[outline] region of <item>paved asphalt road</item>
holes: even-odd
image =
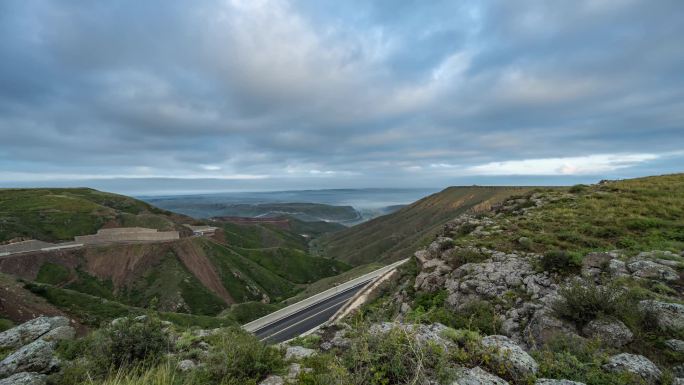
[[[277,343],[289,340],[324,323],[353,296],[367,284],[371,281],[366,281],[334,296],[299,311],[253,332],[260,340],[272,343]]]

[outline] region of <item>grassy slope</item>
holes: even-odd
[[[470,236],[456,239],[457,243],[482,245],[505,251],[520,249],[519,238],[526,237],[532,241],[527,249],[541,253],[557,249],[573,252],[622,249],[627,251],[668,250],[679,252],[684,248],[684,173],[611,182],[589,186],[578,186],[570,189],[543,191],[557,200],[524,216],[509,214],[503,217],[502,233],[480,238]]]
[[[189,219],[184,217],[161,210],[141,201],[124,196],[85,188],[55,189],[0,189],[0,242],[17,237],[33,238],[48,241],[57,241],[70,240],[76,235],[89,234],[94,233],[106,224],[124,226],[143,226],[166,230],[177,228],[176,222]]]
[[[350,268],[347,264],[339,261],[318,257],[313,257],[301,250],[285,248],[255,249],[245,249],[232,247],[232,250],[246,257],[291,282],[300,284],[311,283],[321,278],[336,275]]]
[[[316,251],[325,256],[357,265],[378,261],[389,262],[405,258],[440,231],[443,224],[460,214],[478,205],[486,206],[499,201],[513,194],[525,193],[530,188],[494,187],[475,187],[451,187],[420,200],[396,212],[321,238],[317,242]]]

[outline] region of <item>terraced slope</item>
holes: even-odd
[[[528,187],[451,187],[420,200],[391,214],[376,218],[368,222],[323,237],[315,243],[315,253],[356,265],[374,262],[392,262],[406,257],[436,235],[445,223],[460,214],[469,210],[486,210],[493,204],[513,195],[522,194],[532,189]]]
[[[92,234],[102,227],[130,227],[137,226],[167,230],[184,230],[179,224],[191,222],[191,218],[165,211],[133,198],[86,188],[70,188],[66,189],[50,188],[40,189],[0,189],[0,243],[15,238],[30,238],[45,241],[68,241],[77,235]]]

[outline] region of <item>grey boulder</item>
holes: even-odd
[[[626,372],[634,374],[640,377],[649,384],[657,384],[663,374],[658,367],[644,356],[625,353],[621,353],[610,358],[607,364],[603,365],[603,369],[609,372],[616,372],[614,373]]]
[[[640,278],[655,279],[667,281],[673,281],[679,279],[679,275],[676,270],[668,266],[664,265],[648,260],[638,260],[627,264],[627,269],[631,272],[632,276]]]
[[[292,346],[287,348],[285,356],[285,360],[290,360],[294,359],[296,360],[312,356],[312,355],[316,354],[316,351],[312,349],[301,347],[303,346]]]
[[[504,380],[499,377],[489,373],[485,371],[479,367],[474,367],[476,368],[469,369],[463,372],[463,374],[451,385],[508,385],[508,382]]]
[[[22,372],[13,375],[4,379],[0,380],[0,385],[45,385],[47,380],[47,376],[43,374],[36,373],[30,372]]]
[[[670,339],[666,341],[665,340],[665,345],[670,349],[676,352],[680,353],[684,353],[684,341],[676,339]]]
[[[625,324],[618,320],[605,320],[597,319],[591,321],[584,327],[582,331],[585,336],[598,339],[607,346],[614,347],[620,347],[627,344],[633,340],[633,334]]]
[[[259,383],[259,385],[283,385],[285,382],[283,378],[279,376],[275,375],[271,375]]]
[[[639,309],[652,315],[655,321],[660,328],[673,331],[680,331],[684,330],[684,305],[673,303],[663,302],[652,300],[646,300],[639,302]]]
[[[20,325],[0,333],[0,348],[18,348],[37,339],[52,330],[56,328],[69,325],[69,319],[61,316],[57,316],[55,317],[39,317],[24,323]]]
[[[572,381],[564,379],[538,379],[535,383],[535,385],[585,385],[584,383]]]
[[[24,346],[4,359],[0,363],[0,379],[17,373],[24,372],[34,372],[43,373],[47,372],[52,368],[54,363],[52,354],[53,354],[52,343],[39,339],[29,344]]]
[[[493,355],[494,363],[504,366],[511,374],[515,378],[523,378],[537,373],[538,369],[538,364],[530,355],[512,340],[506,336],[498,335],[493,335],[482,338],[482,345],[486,348],[491,348],[497,350]]]

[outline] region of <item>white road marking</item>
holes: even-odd
[[[322,310],[312,315],[293,324],[283,329],[282,329],[275,333],[269,335],[259,340],[263,341],[277,335],[302,323],[338,305],[350,299],[348,298],[334,303],[333,305],[329,306]]]

